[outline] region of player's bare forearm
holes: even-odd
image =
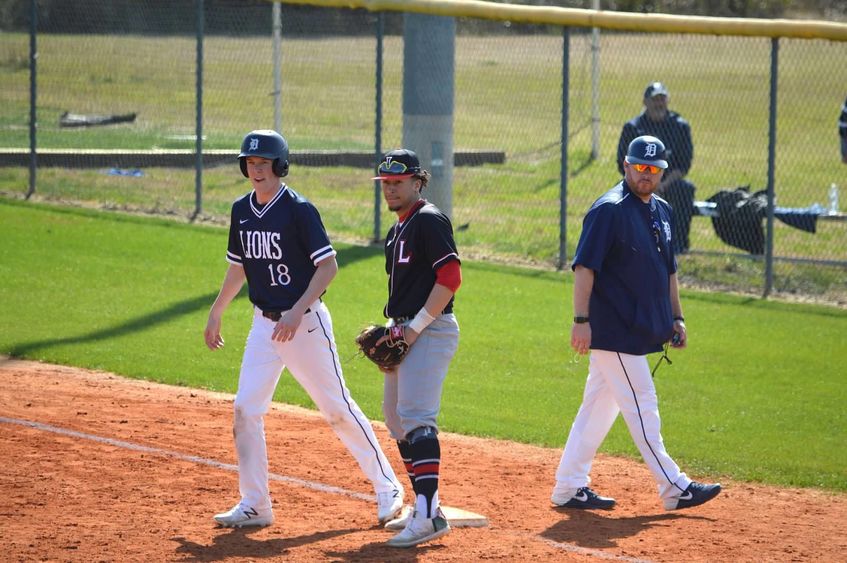
[[[589,302],[594,280],[594,271],[581,265],[577,265],[574,270],[574,294],[573,298],[574,312],[574,316],[585,317],[589,317]],[[571,338],[571,346],[578,354],[586,354],[590,348],[591,338],[591,332],[590,323],[575,323],[572,325]]]
[[[230,264],[218,295],[210,310],[204,334],[205,341],[208,348],[212,350],[218,349],[224,345],[224,341],[220,333],[223,313],[231,302],[237,295],[244,283],[246,278],[243,268],[234,264]]]
[[[329,285],[336,275],[338,271],[338,266],[335,257],[332,256],[319,262],[307,288],[292,308],[292,310],[299,310],[300,315],[326,291]]]
[[[671,305],[674,317],[683,317],[683,313],[681,303],[678,280],[677,274],[675,273],[669,276],[669,284]]]
[[[574,311],[574,316],[589,316],[589,302],[594,280],[594,271],[581,265],[576,265],[574,272],[574,292],[573,299]]]
[[[232,301],[238,294],[246,280],[246,276],[243,267],[234,264],[230,264],[225,275],[221,288],[217,297],[211,308],[211,312],[216,314],[221,315]]]
[[[436,317],[441,313],[448,304],[454,295],[453,291],[443,285],[435,283],[423,307],[428,311],[431,316]]]
[[[306,310],[324,293],[337,273],[338,267],[335,257],[331,256],[319,262],[309,284],[303,294],[293,306],[280,318],[273,332],[272,339],[281,342],[289,341],[293,338],[301,322]]]

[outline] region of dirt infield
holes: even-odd
[[[592,473],[597,490],[617,498],[619,507],[609,513],[555,510],[548,501],[559,450],[443,434],[442,502],[487,515],[490,527],[457,529],[438,541],[405,551],[383,546],[392,534],[375,526],[375,508],[370,487],[330,429],[315,412],[276,404],[266,419],[276,523],[269,528],[238,531],[216,528],[210,517],[237,501],[237,477],[231,433],[231,396],[131,380],[104,373],[0,358],[0,487],[0,543],[5,561],[223,561],[272,560],[299,561],[598,561],[842,561],[847,550],[847,495],[724,482],[725,490],[714,502],[686,511],[664,512],[648,472],[641,463],[600,456]],[[397,454],[381,423],[374,426],[395,470],[402,473]]]

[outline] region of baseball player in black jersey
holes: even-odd
[[[389,230],[385,242],[386,271],[388,275],[388,300],[383,311],[391,326],[402,325],[405,339],[410,345],[409,353],[397,368],[385,373],[383,409],[387,427],[397,444],[415,493],[414,507],[405,507],[402,515],[387,524],[385,528],[402,531],[386,543],[392,547],[409,547],[443,536],[451,531],[449,524],[440,508],[438,492],[440,461],[441,457],[437,423],[443,385],[450,362],[458,347],[459,328],[453,312],[454,295],[461,284],[460,263],[450,221],[437,207],[423,199],[421,193],[428,183],[430,174],[421,168],[417,155],[409,150],[401,149],[386,153],[378,167],[377,179],[381,180],[383,195],[389,209],[397,214],[398,220]]]
[[[233,430],[239,465],[240,501],[231,509],[213,518],[224,527],[267,526],[274,520],[268,484],[268,463],[263,421],[280,376],[286,366],[331,425],[373,485],[377,498],[379,523],[396,518],[403,507],[403,489],[379,445],[368,419],[351,397],[342,374],[329,311],[321,299],[338,268],[334,251],[315,206],[280,181],[288,172],[288,146],[284,138],[272,130],[256,130],[245,136],[239,156],[240,171],[250,180],[253,190],[233,203],[226,259],[230,264],[217,299],[211,307],[205,331],[205,342],[212,351],[222,347],[221,324],[223,313],[246,281],[254,313],[242,360],[234,406]]]

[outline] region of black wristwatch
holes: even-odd
[[[589,317],[585,316],[575,316],[573,320],[574,324],[581,324],[588,323],[589,321]]]

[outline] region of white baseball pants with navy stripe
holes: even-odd
[[[271,508],[268,484],[268,461],[263,419],[268,410],[282,370],[286,367],[315,403],[323,416],[356,460],[377,493],[400,488],[395,473],[379,445],[369,421],[352,398],[344,380],[335,344],[330,314],[323,302],[316,302],[305,315],[292,340],[282,343],[270,339],[276,323],[262,316],[261,312],[256,310],[243,356],[237,392],[234,403],[234,433],[239,465],[239,485],[243,503],[259,510]],[[327,463],[339,461],[327,459]]]
[[[575,490],[590,483],[589,473],[596,453],[620,412],[623,416],[633,439],[658,486],[659,495],[663,499],[677,497],[687,488],[691,481],[666,452],[661,434],[657,395],[646,356],[638,356],[602,350],[590,350],[589,373],[585,386],[583,400],[572,426],[556,474],[555,491]]]

